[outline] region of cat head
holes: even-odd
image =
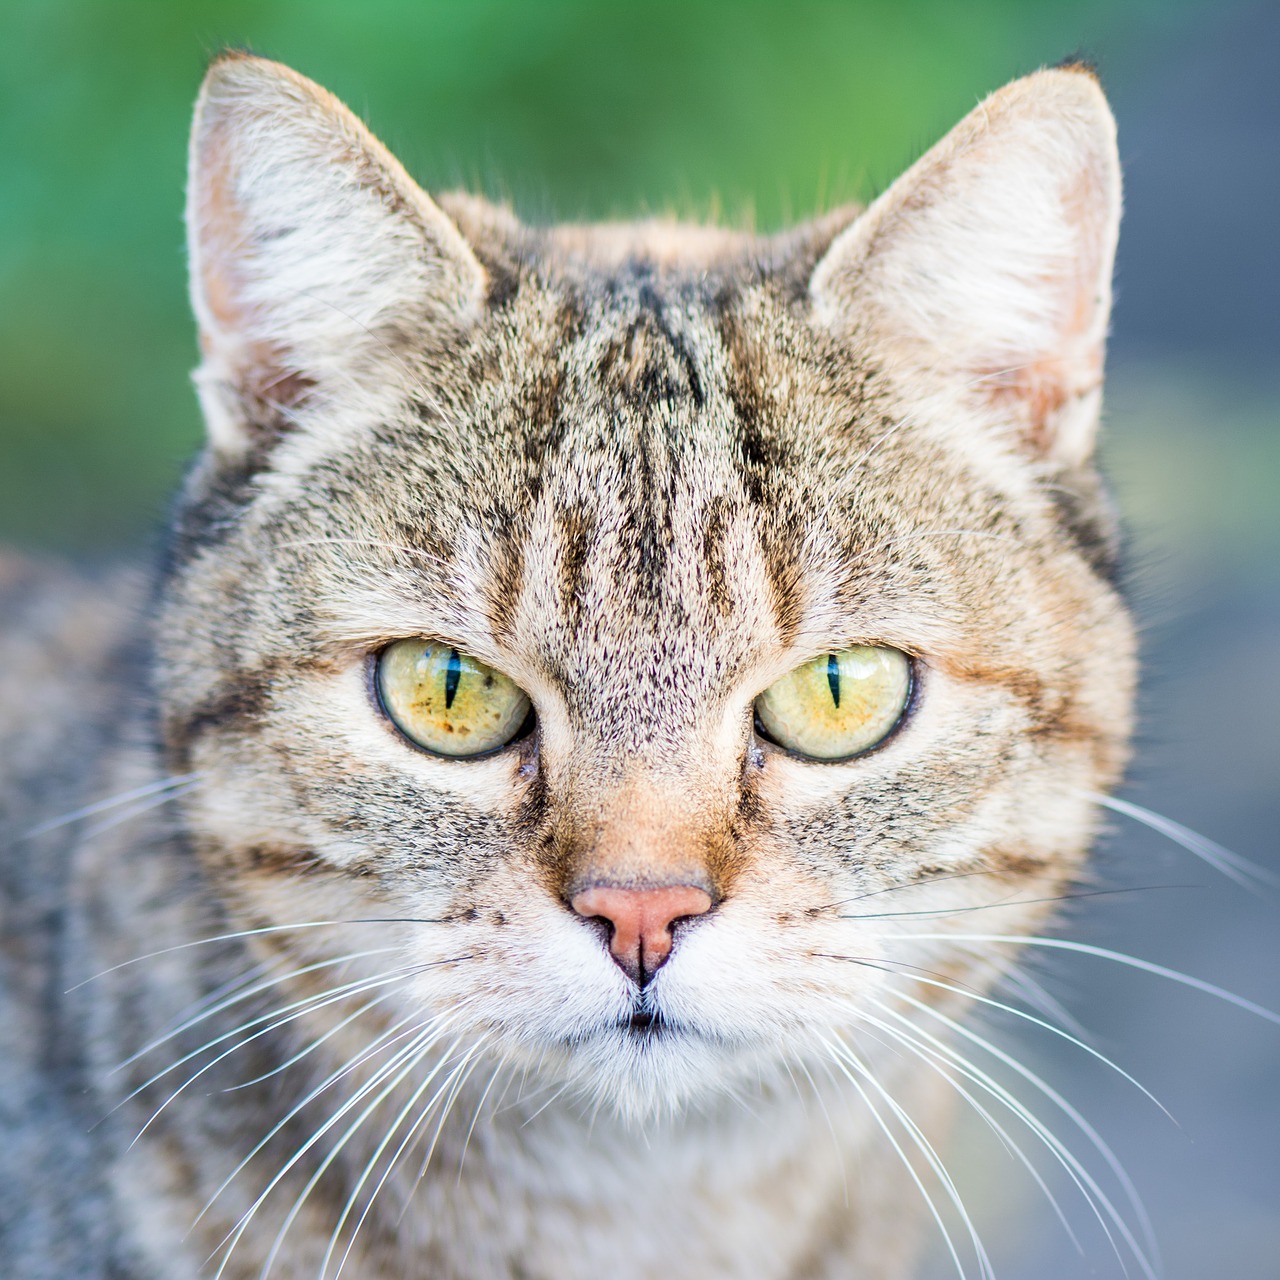
[[[1113,784],[1124,764],[1133,678],[1132,627],[1113,584],[1114,531],[1092,464],[1119,204],[1114,125],[1096,80],[1079,66],[1040,72],[995,93],[863,212],[844,208],[775,238],[662,222],[535,229],[476,197],[428,197],[348,110],[304,77],[258,58],[230,54],[211,67],[196,110],[188,207],[193,298],[204,356],[196,378],[210,437],[180,502],[159,625],[161,737],[174,769],[199,773],[182,818],[224,911],[278,962],[296,967],[348,954],[379,996],[374,1018],[436,1018],[491,1053],[637,1117],[656,1114],[781,1071],[904,990],[921,969],[980,986],[1000,967],[998,951],[945,940],[949,931],[1026,933],[1079,870],[1095,824],[1090,794]]]

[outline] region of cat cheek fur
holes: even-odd
[[[1097,818],[1089,794],[1114,785],[1126,760],[1134,671],[1133,628],[1110,580],[1111,522],[1091,461],[1120,197],[1113,122],[1095,80],[1080,68],[1041,72],[996,93],[864,212],[845,208],[777,238],[663,223],[537,229],[472,196],[427,197],[349,111],[293,71],[235,54],[210,69],[193,128],[188,224],[209,446],[182,493],[155,621],[154,708],[162,768],[195,782],[175,800],[176,829],[128,848],[94,843],[84,854],[85,974],[127,961],[125,935],[146,919],[165,967],[123,967],[101,989],[98,1092],[148,1132],[123,1167],[125,1235],[165,1280],[227,1245],[238,1273],[321,1274],[331,1241],[354,1242],[344,1274],[464,1278],[630,1276],[905,1277],[917,1237],[913,1181],[872,1119],[861,1077],[832,1078],[843,1036],[931,1133],[942,1127],[945,1089],[921,1064],[863,1037],[875,1009],[957,1008],[1009,968],[1010,950],[945,942],[981,915],[984,933],[1035,931],[1082,869]],[[752,700],[799,664],[852,644],[888,644],[914,655],[920,687],[905,725],[867,756],[834,765],[796,759],[754,738]],[[535,735],[485,759],[451,762],[419,752],[380,715],[368,669],[386,643],[416,637],[443,641],[510,675],[537,708]],[[572,907],[582,889],[702,891],[712,908],[674,921],[672,953],[642,990],[609,955],[608,930]],[[248,1030],[252,1071],[233,1058],[160,1108],[150,1060],[106,1072],[152,1039],[193,1056]],[[263,973],[280,1020],[248,1024],[234,993]],[[390,1158],[418,1132],[437,1157]],[[851,1203],[841,1162],[867,1174]],[[181,993],[207,1011],[187,1026]]]

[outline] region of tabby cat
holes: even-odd
[[[1092,462],[1121,194],[1113,120],[1093,74],[1077,64],[1038,72],[992,95],[877,199],[772,237],[665,221],[535,228],[468,194],[429,198],[346,108],[295,72],[249,55],[227,54],[207,73],[191,139],[188,227],[207,446],[186,480],[155,575],[80,577],[12,557],[1,561],[4,914],[0,1198],[5,1277],[591,1280],[898,1280],[913,1273],[934,1210],[962,1267],[985,1275],[980,1243],[966,1236],[937,1146],[957,1098],[1016,1109],[965,1069],[962,1014],[997,983],[1082,871],[1103,796],[1124,769],[1135,672],[1133,625],[1114,584],[1114,526]]]

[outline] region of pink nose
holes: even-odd
[[[570,906],[579,916],[604,919],[610,927],[609,947],[614,961],[642,987],[668,958],[673,944],[671,929],[678,920],[707,913],[713,904],[709,893],[695,886],[680,885],[655,888],[624,888],[597,886],[579,892],[572,897]]]

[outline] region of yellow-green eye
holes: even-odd
[[[758,725],[766,737],[794,753],[820,760],[842,760],[866,751],[884,739],[902,717],[911,693],[911,663],[903,652],[889,647],[856,646],[815,658],[778,680],[756,699],[755,708]]]
[[[473,757],[493,751],[516,739],[532,712],[529,698],[507,676],[450,646],[421,639],[393,642],[378,657],[376,671],[377,692],[386,714],[407,738],[430,752],[453,757]]]

